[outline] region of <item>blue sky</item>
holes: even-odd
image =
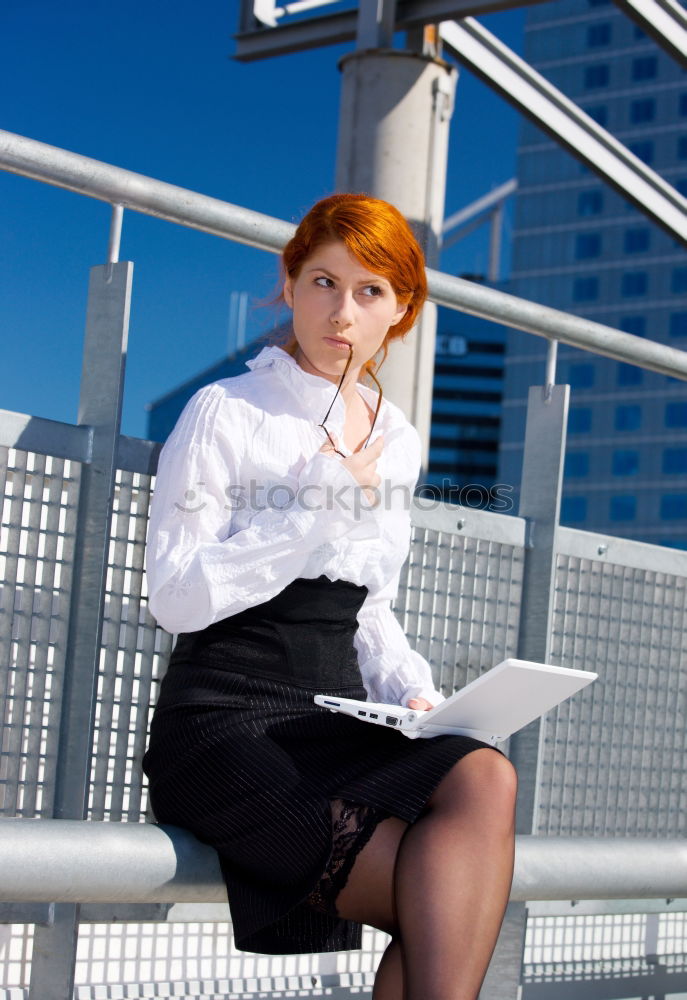
[[[313,202],[333,190],[340,83],[336,60],[353,46],[335,46],[245,65],[232,60],[238,5],[234,0],[206,0],[201,4],[123,0],[111,5],[98,0],[5,0],[0,11],[2,128],[295,222]],[[0,171],[0,317],[3,351],[1,407],[70,422],[76,420],[89,267],[105,262],[110,214],[107,204]],[[135,262],[123,432],[144,437],[147,404],[226,354],[230,295],[234,291],[246,290],[250,297],[249,327],[256,332],[274,323],[275,309],[263,303],[277,292],[277,256],[126,211],[120,257]],[[516,113],[479,81],[461,69],[451,133],[446,209],[448,215],[513,176],[519,119]],[[487,259],[486,234],[478,232],[444,254],[441,267],[454,273],[484,271]],[[510,11],[480,20],[504,41],[521,52],[524,12]]]

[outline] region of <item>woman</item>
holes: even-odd
[[[157,821],[185,826],[217,849],[227,888],[238,948],[277,954],[359,948],[363,922],[393,935],[376,975],[375,1000],[475,1000],[501,925],[512,879],[515,775],[505,756],[476,740],[456,735],[413,741],[396,732],[315,707],[313,694],[329,692],[428,709],[441,700],[426,661],[412,650],[391,609],[410,540],[409,502],[420,472],[420,439],[399,408],[357,380],[364,373],[374,376],[376,355],[412,327],[427,293],[422,254],[404,218],[390,204],[362,195],[344,194],[326,198],[311,209],[284,250],[284,298],[293,313],[293,335],[285,347],[266,346],[241,375],[207,386],[192,397],[162,452],[150,520],[147,559],[150,607],[162,627],[179,635],[158,700],[144,764]]]

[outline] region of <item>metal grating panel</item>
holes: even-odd
[[[687,654],[687,580],[683,576],[562,554],[558,558],[553,620],[552,661],[567,666],[597,670],[600,680],[547,716],[543,728],[540,762],[537,830],[539,834],[679,837],[687,832],[685,793],[687,774],[687,743],[684,664]],[[666,569],[671,567],[670,550],[663,550]]]
[[[413,525],[410,554],[402,572],[396,611],[413,647],[431,663],[437,686],[447,695],[478,676],[504,658],[517,654],[518,625],[523,563],[522,550],[506,543],[469,536],[459,532],[441,531]]]
[[[524,955],[523,998],[551,1000],[561,996],[600,998],[654,995],[683,996],[685,964],[684,950],[687,933],[687,913],[671,914],[635,914],[529,918]]]
[[[140,821],[145,819],[146,804],[141,761],[146,746],[149,720],[155,696],[153,692],[167,663],[173,638],[157,627],[148,610],[143,577],[145,542],[152,481],[149,475],[119,471],[117,475],[106,586],[106,595],[92,760],[89,818],[95,820]]]
[[[0,475],[3,501],[0,533],[0,722],[3,734],[0,762],[0,814],[7,816],[52,816],[60,701],[64,671],[80,468],[78,462],[2,447],[0,451]]]

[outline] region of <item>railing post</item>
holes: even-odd
[[[548,662],[551,639],[551,622],[556,562],[556,536],[559,520],[569,394],[569,385],[553,385],[557,342],[551,341],[544,386],[531,386],[529,393],[520,495],[519,516],[525,519],[528,527],[524,563],[518,649],[519,658],[542,662]],[[479,1000],[516,1000],[521,994],[521,973],[527,914],[526,903],[510,903],[495,952]],[[516,833],[522,834],[534,833],[539,750],[540,720],[511,737],[509,755],[517,770],[519,782],[516,823]]]
[[[90,463],[84,464],[81,472],[72,593],[70,610],[53,813],[59,819],[85,819],[87,814],[90,770],[111,521],[122,402],[133,265],[130,261],[92,268],[90,277],[78,424],[90,427],[91,439]],[[35,926],[29,1000],[72,1000],[79,911],[74,904],[57,904],[50,924]]]

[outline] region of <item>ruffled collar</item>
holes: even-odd
[[[256,357],[245,362],[247,367],[253,371],[270,366],[310,411],[311,407],[323,408],[320,419],[324,418],[330,404],[334,401],[329,420],[342,425],[345,417],[345,403],[340,393],[334,400],[337,389],[337,385],[322,376],[306,372],[291,355],[276,345],[264,346]],[[364,400],[375,412],[379,393],[369,387],[357,382],[357,389]],[[378,429],[386,424],[390,416],[390,408],[383,398],[373,437],[377,436]]]

